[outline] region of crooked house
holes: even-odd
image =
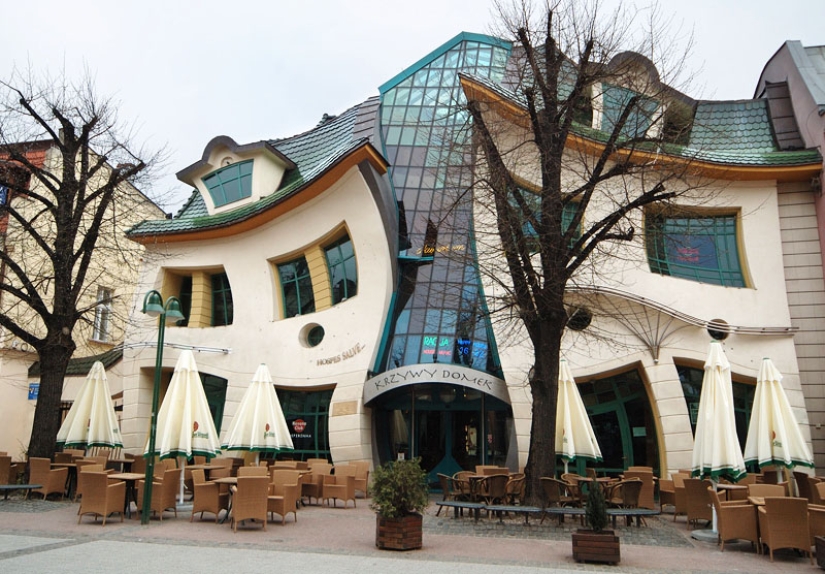
[[[161,381],[163,394],[181,349],[193,349],[217,430],[224,433],[258,364],[268,364],[296,447],[291,458],[330,457],[335,463],[366,459],[376,464],[400,457],[420,457],[428,472],[448,474],[480,464],[501,464],[516,469],[526,463],[531,421],[528,380],[532,353],[526,335],[496,314],[500,294],[480,270],[482,226],[472,192],[457,197],[447,189],[472,189],[475,173],[455,152],[456,141],[472,141],[464,101],[469,89],[491,106],[522,107],[505,87],[515,49],[508,41],[463,32],[380,86],[377,95],[292,137],[241,144],[222,134],[206,143],[202,156],[176,175],[194,191],[174,218],[141,222],[128,235],[147,250],[124,352],[122,433],[127,450],[140,451],[146,440],[155,368],[156,322],[140,313],[142,295],[151,289],[180,300],[187,318],[166,328]],[[648,465],[661,474],[689,465],[704,362],[711,338],[722,340],[732,366],[737,425],[743,444],[760,360],[769,355],[778,368],[805,437],[812,437],[806,400],[825,367],[803,349],[823,343],[815,315],[825,301],[811,179],[823,166],[819,151],[786,146],[780,136],[795,127],[778,121],[770,97],[737,101],[698,101],[679,95],[654,105],[678,110],[689,129],[682,142],[710,185],[706,200],[678,211],[638,214],[638,241],[620,271],[598,275],[586,296],[570,292],[576,315],[568,326],[563,353],[572,368],[605,457],[598,470],[617,472],[633,465]],[[598,133],[610,120],[610,105],[579,125],[581,137]],[[645,238],[674,235],[694,242],[688,251],[650,246]],[[656,76],[656,70],[639,58],[639,73]],[[823,449],[816,449],[817,467],[825,464]],[[528,137],[514,124],[511,137]]]

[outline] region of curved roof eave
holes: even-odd
[[[747,181],[774,180],[783,182],[792,181],[805,181],[818,174],[822,168],[822,158],[795,165],[757,165],[714,162],[695,157],[688,157],[649,152],[635,148],[631,153],[641,161],[668,160],[676,164],[690,164],[691,170],[698,175],[732,181]],[[521,105],[485,84],[476,81],[461,73],[460,82],[467,98],[485,102],[493,106],[501,116],[519,126],[529,128],[529,116],[527,110]],[[570,134],[569,139],[570,145],[573,149],[595,155],[600,154],[604,149],[604,145],[597,141],[578,134]]]
[[[152,244],[161,240],[168,243],[211,239],[232,236],[258,227],[302,205],[326,191],[350,169],[367,160],[380,174],[386,173],[389,164],[369,142],[365,142],[331,164],[314,178],[300,186],[288,194],[249,213],[225,223],[222,219],[211,225],[207,222],[195,229],[186,229],[177,231],[137,233],[130,234],[130,239],[144,245]],[[265,197],[258,202],[266,202]]]

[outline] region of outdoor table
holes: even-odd
[[[65,496],[70,499],[74,499],[74,497],[77,481],[77,464],[73,462],[72,463],[66,462],[54,462],[49,465],[53,468],[68,468],[68,472],[65,490]]]
[[[232,509],[233,491],[231,487],[237,485],[239,479],[235,476],[231,476],[229,477],[223,477],[212,480],[210,482],[218,484],[225,484],[230,485],[229,494],[228,504],[228,508],[223,518],[218,522],[222,524],[226,521],[230,514]]]
[[[204,477],[206,480],[210,480],[210,473],[212,469],[220,469],[225,467],[219,465],[203,464],[194,464],[190,465],[186,465],[185,468],[187,470],[204,470]]]
[[[4,494],[4,500],[8,500],[9,492],[16,490],[25,490],[29,491],[43,487],[39,484],[5,484],[0,486],[0,490],[2,490]]]
[[[108,478],[114,480],[122,480],[126,483],[125,512],[127,518],[131,518],[131,502],[134,501],[138,512],[141,510],[137,506],[137,495],[136,482],[145,478],[145,474],[141,473],[134,473],[128,472],[126,473],[113,473],[108,475]]]

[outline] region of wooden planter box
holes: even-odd
[[[376,515],[376,546],[381,549],[402,550],[420,549],[422,545],[422,529],[423,519],[421,514],[412,514],[396,518],[386,518]]]
[[[616,564],[620,562],[620,538],[616,536],[612,530],[605,530],[599,533],[596,533],[590,530],[580,530],[572,534],[573,550],[573,558],[578,562],[584,561]]]

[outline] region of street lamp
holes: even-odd
[[[157,425],[157,416],[162,363],[165,327],[166,322],[176,321],[185,318],[181,310],[180,300],[173,296],[168,298],[165,304],[160,293],[155,290],[151,290],[145,296],[142,312],[152,317],[160,317],[158,329],[158,339],[154,379],[148,455],[146,466],[141,519],[141,524],[148,524],[151,509],[152,487],[154,472],[155,448]]]

